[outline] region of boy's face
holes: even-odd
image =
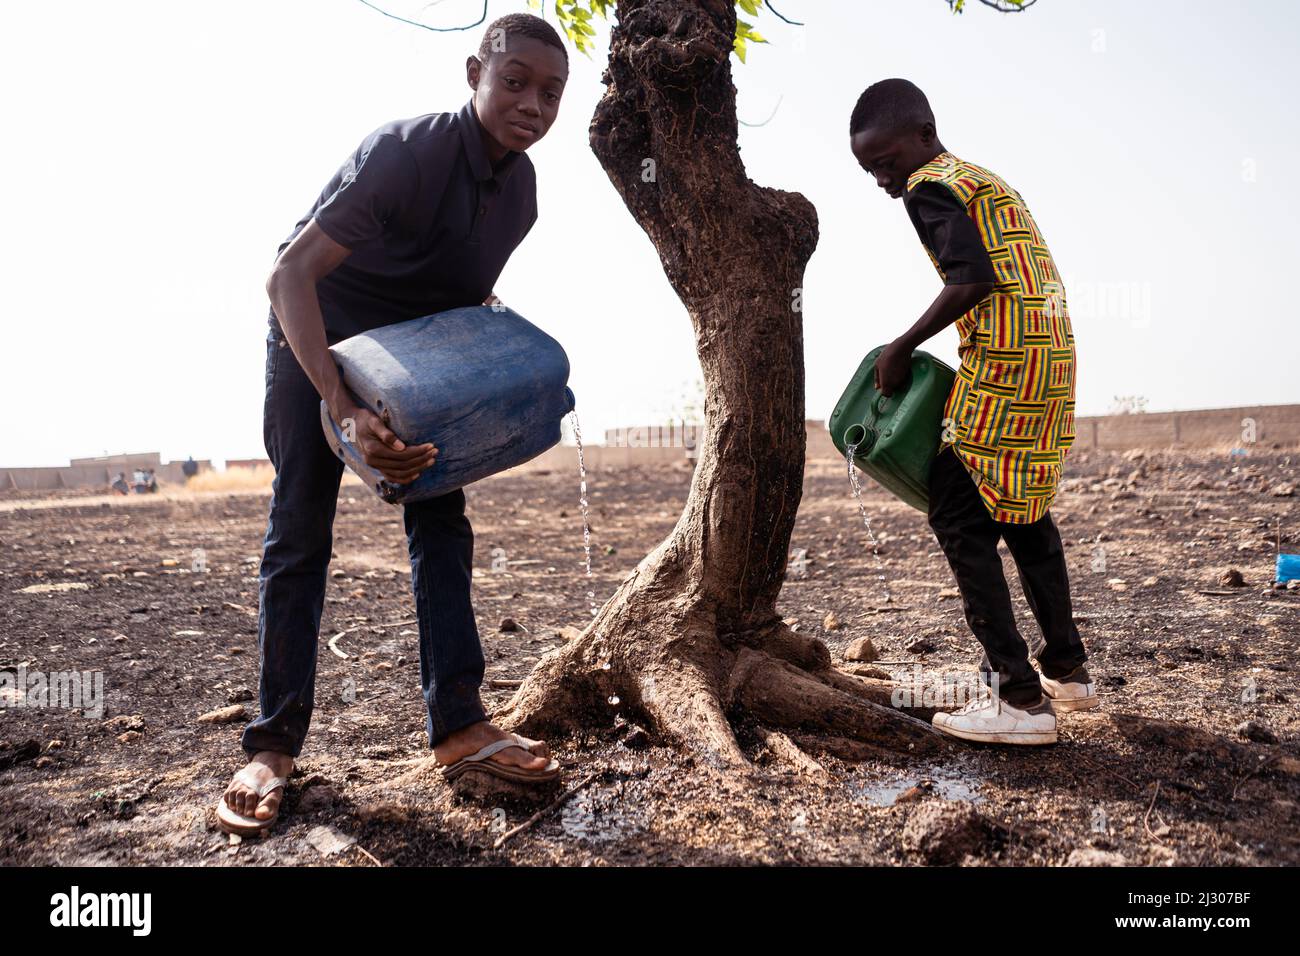
[[[505,150],[524,151],[543,137],[556,118],[568,73],[568,67],[563,52],[535,38],[507,35],[505,50],[491,53],[485,65],[474,55],[466,62],[468,83],[474,91],[473,102],[480,124],[490,137]]]
[[[917,169],[934,158],[938,149],[938,140],[933,123],[927,122],[918,127],[907,129],[891,129],[869,128],[854,134],[851,139],[851,150],[861,166],[874,177],[878,186],[892,198],[899,198],[904,194],[908,177]]]

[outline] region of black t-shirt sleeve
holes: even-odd
[[[921,182],[905,194],[905,206],[919,237],[937,260],[947,285],[997,281],[994,269],[977,227],[962,203],[947,189],[936,182]]]
[[[365,139],[346,165],[339,186],[329,198],[319,206],[314,216],[320,227],[333,240],[350,249],[379,237],[394,214],[414,201],[418,186],[418,170],[406,144],[393,133],[375,133]]]

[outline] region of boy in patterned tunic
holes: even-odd
[[[866,89],[850,117],[851,148],[859,163],[892,198],[900,198],[945,287],[916,324],[884,349],[875,366],[876,386],[887,396],[906,387],[913,350],[955,321],[960,337],[961,368],[947,402],[940,450],[931,467],[928,520],[949,562],[962,597],[966,620],[985,651],[980,674],[993,691],[954,714],[937,714],[933,724],[944,733],[968,740],[1041,745],[1056,742],[1056,712],[1096,707],[1096,690],[1085,668],[1086,654],[1072,615],[1067,569],[1060,537],[1048,510],[1056,494],[1063,460],[1074,439],[1074,342],[1061,281],[1046,245],[1021,196],[994,173],[954,156],[938,141],[933,113],[922,91],[904,79],[886,79]],[[1016,564],[1026,599],[1043,633],[1044,643],[1035,655],[1042,674],[1031,666],[1027,647],[1017,628],[997,546],[1004,539]]]

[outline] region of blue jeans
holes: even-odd
[[[240,744],[250,757],[261,749],[300,755],[313,709],[319,631],[333,541],[332,528],[344,465],[327,444],[320,423],[319,396],[276,324],[267,332],[263,443],[276,471],[259,578],[260,715],[245,727]],[[427,731],[431,748],[454,731],[486,718],[479,691],[484,672],[484,660],[471,602],[473,532],[465,513],[465,493],[461,490],[404,506],[405,527],[412,570],[411,579],[419,624],[420,677],[427,710]]]

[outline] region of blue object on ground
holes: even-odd
[[[359,447],[347,441],[322,400],[320,421],[332,450],[385,501],[396,504],[441,496],[479,479],[530,460],[560,442],[562,418],[574,409],[575,399],[567,384],[570,362],[559,343],[509,308],[479,306],[452,310],[371,330],[331,346],[345,384],[360,402],[385,421],[390,429],[407,445],[432,442],[438,451],[433,464],[408,485],[393,484],[363,461]]]
[[[1286,582],[1293,580],[1300,580],[1300,555],[1279,553],[1276,559],[1276,572],[1275,581]]]

